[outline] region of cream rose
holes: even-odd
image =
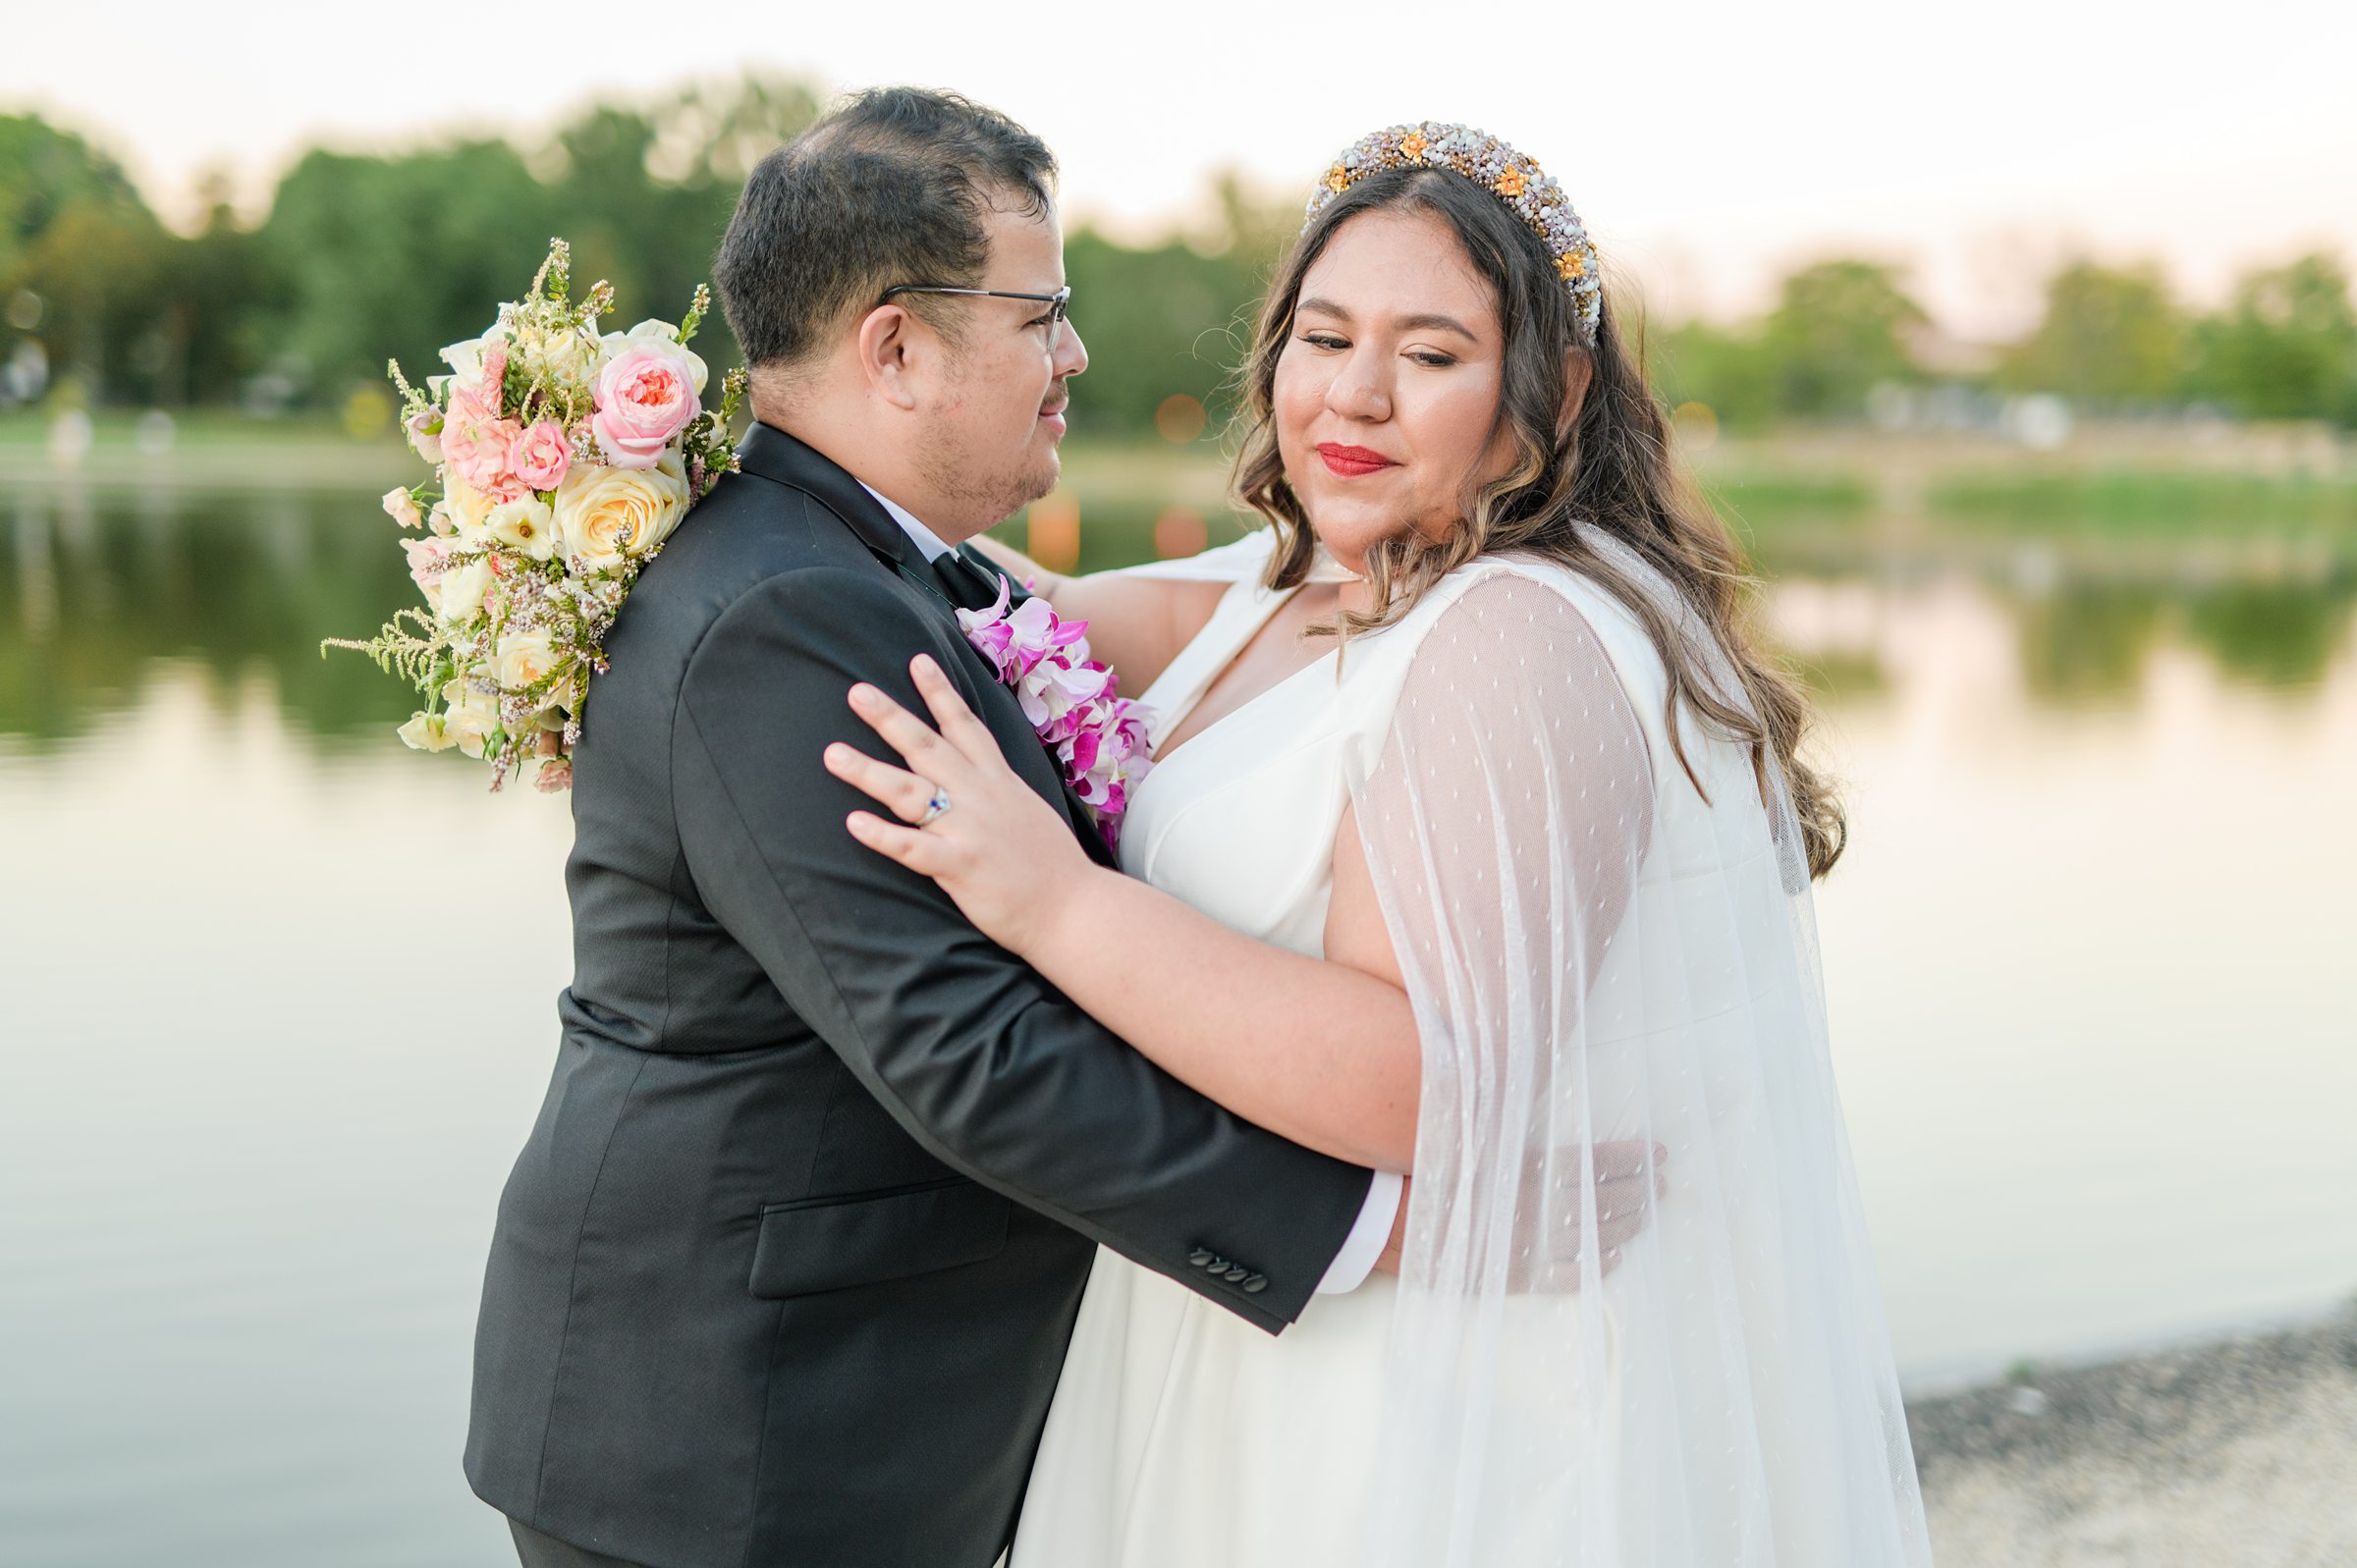
[[[436,752],[448,749],[457,742],[448,730],[445,717],[418,712],[396,731],[401,739],[412,749]]]
[[[555,512],[561,547],[567,559],[579,561],[587,571],[615,570],[663,542],[685,514],[690,500],[683,464],[676,454],[666,454],[655,466],[641,470],[590,465],[570,472],[556,493]]]
[[[421,523],[422,517],[414,498],[407,488],[397,488],[386,493],[382,500],[383,510],[403,528],[415,528]]]
[[[551,636],[540,632],[515,632],[499,638],[495,652],[494,676],[504,689],[521,693],[546,678],[555,668],[556,655]]]
[[[452,625],[461,625],[472,620],[482,611],[486,599],[495,584],[496,576],[488,561],[479,558],[445,570],[440,579],[440,599],[437,609],[441,619]]]
[[[521,362],[534,377],[567,387],[586,388],[603,358],[601,339],[582,329],[527,333],[519,344]]]
[[[471,388],[481,383],[485,353],[496,341],[503,344],[506,340],[499,321],[495,320],[478,338],[449,345],[439,351],[439,357],[451,367],[460,386]]]
[[[483,757],[490,733],[501,726],[497,700],[490,695],[468,689],[462,681],[452,680],[443,690],[447,711],[442,717],[444,730],[449,742],[456,745],[469,758]]]
[[[556,541],[552,507],[536,498],[527,498],[502,504],[492,509],[485,520],[485,532],[489,538],[516,549],[534,561],[547,561],[554,552]]]
[[[486,541],[488,519],[495,504],[491,497],[469,485],[458,475],[445,469],[445,495],[439,509],[446,513],[462,546],[477,546]]]

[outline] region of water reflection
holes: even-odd
[[[28,490],[14,498],[12,549],[0,553],[0,730],[47,748],[87,733],[102,713],[136,704],[163,665],[186,663],[201,672],[223,714],[247,678],[260,674],[294,726],[320,737],[406,716],[411,706],[397,683],[357,658],[320,659],[319,638],[370,631],[412,593],[389,525],[370,498],[346,495],[196,496]]]
[[[0,1215],[0,1560],[84,1568],[135,1562],[228,1568],[496,1563],[513,1554],[458,1475],[471,1318],[495,1193],[540,1099],[569,959],[565,801],[524,791],[487,798],[476,768],[404,752],[386,731],[409,708],[401,685],[356,657],[318,658],[318,638],[368,630],[411,595],[390,528],[370,498],[50,494],[0,505],[0,817],[13,833],[0,923],[0,1040],[20,1044],[0,1106],[0,1191],[35,1195]],[[1855,843],[1818,897],[1837,1065],[1902,1377],[1915,1382],[2319,1306],[2357,1282],[2345,1238],[2357,1233],[2357,1054],[2347,1051],[2347,890],[2357,865],[2346,781],[2357,769],[2351,571],[2335,558],[2216,543],[2156,552],[1913,534],[1853,522],[1766,534],[1770,629],[1828,696],[1823,744],[1851,808]],[[1163,507],[1086,504],[1082,565],[1140,557]],[[2188,829],[2230,825],[2232,853],[2186,852]],[[463,952],[420,951],[458,909],[469,923]]]
[[[2260,686],[2302,686],[2318,681],[2345,638],[2350,620],[2352,580],[2317,585],[2259,583],[2229,585],[2197,595],[2187,607],[2186,629],[2189,640],[2209,651],[2228,674]]]
[[[14,499],[11,549],[0,553],[0,731],[44,749],[86,733],[102,713],[136,705],[162,661],[196,668],[223,710],[250,677],[261,676],[293,726],[325,744],[406,716],[411,706],[401,685],[356,657],[319,658],[319,638],[366,633],[413,597],[392,533],[372,498],[343,494],[247,496],[31,490]],[[2312,691],[2348,636],[2357,594],[2357,563],[2331,554],[2177,545],[2160,560],[2138,550],[1981,544],[1967,535],[1919,534],[1896,545],[1857,521],[1817,528],[1805,518],[1753,530],[1765,571],[1788,583],[1864,584],[1894,606],[1935,580],[1966,579],[2012,624],[2023,695],[2036,703],[2066,706],[2131,700],[2159,649],[2191,648],[2230,679],[2295,696]],[[1091,568],[1150,557],[1159,508],[1130,501],[1086,508],[1080,564]],[[1868,649],[1799,646],[1801,668],[1834,702],[1870,700],[1890,683]],[[1213,541],[1234,536],[1232,520],[1212,518]]]

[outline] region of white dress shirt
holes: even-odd
[[[1316,1289],[1318,1293],[1343,1293],[1356,1289],[1371,1274],[1395,1223],[1404,1185],[1400,1173],[1376,1170],[1357,1219]],[[862,482],[862,486],[909,536],[930,564],[953,549],[912,514]]]

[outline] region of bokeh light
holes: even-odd
[[[1164,560],[1190,557],[1200,553],[1207,547],[1208,533],[1205,521],[1199,514],[1183,509],[1173,509],[1163,513],[1154,523],[1153,546],[1156,557]]]
[[[1155,429],[1165,440],[1181,445],[1193,442],[1201,436],[1207,424],[1207,413],[1203,404],[1192,396],[1181,393],[1169,396],[1157,406],[1154,417]]]
[[[1031,505],[1027,519],[1026,554],[1052,571],[1069,571],[1078,564],[1080,549],[1080,511],[1077,499],[1059,491]]]

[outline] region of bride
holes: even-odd
[[[1556,186],[1516,151],[1466,129],[1423,124],[1370,135],[1334,165],[1271,292],[1251,353],[1239,491],[1269,527],[1191,562],[1074,579],[993,550],[1069,617],[1152,707],[1156,759],[1122,823],[1123,877],[1092,866],[925,660],[916,672],[939,732],[868,687],[852,703],[910,765],[905,773],[833,747],[827,764],[914,827],[854,815],[859,840],[943,884],[973,921],[1166,1069],[1246,1116],[1312,1148],[1411,1176],[1397,1273],[1314,1303],[1281,1340],[1108,1250],[1099,1252],[1012,1548],[1014,1568],[1623,1565],[1661,1568],[1928,1564],[1922,1508],[1828,1052],[1808,887],[1841,852],[1840,807],[1796,750],[1808,711],[1745,632],[1738,552],[1672,463],[1659,411],[1599,290],[1595,250]],[[1322,1029],[1297,1016],[1287,978],[1311,961],[1354,966],[1403,992],[1413,1028]]]

